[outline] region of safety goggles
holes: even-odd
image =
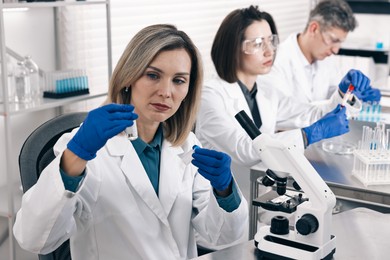
[[[275,51],[277,48],[278,43],[279,45],[279,40],[278,35],[273,34],[267,37],[258,37],[254,39],[248,39],[243,41],[242,45],[242,49],[245,54],[254,54],[260,52],[258,51],[263,51],[270,50]]]
[[[326,31],[321,31],[321,35],[324,43],[328,46],[340,46],[343,42],[345,40],[341,39],[338,39],[335,35],[330,32]]]

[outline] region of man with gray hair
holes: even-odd
[[[361,72],[357,70],[352,70],[347,73],[341,81],[342,76],[338,70],[335,62],[331,56],[338,53],[342,42],[345,40],[349,32],[354,30],[357,25],[357,22],[349,5],[343,0],[325,0],[319,2],[310,13],[307,25],[302,33],[295,33],[291,35],[279,46],[272,70],[268,75],[263,75],[259,77],[259,83],[270,88],[276,88],[280,90],[288,96],[294,96],[298,100],[305,103],[315,103],[329,99],[337,90],[341,96],[347,90],[349,83],[367,81],[365,84],[370,84],[370,80]],[[354,93],[356,97],[364,101],[379,101],[381,96],[380,91],[370,87],[361,93],[356,88]]]

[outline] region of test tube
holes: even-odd
[[[134,120],[132,126],[126,128],[125,131],[127,135],[127,138],[132,141],[132,140],[136,140],[138,138],[138,134],[136,120]]]
[[[354,86],[351,84],[350,84],[342,100],[341,105],[342,107],[346,107],[344,106],[348,103],[347,102],[352,94],[353,90],[354,90]]]

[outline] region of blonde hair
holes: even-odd
[[[131,85],[141,77],[146,69],[156,56],[163,51],[182,49],[186,50],[191,59],[191,70],[190,75],[189,90],[184,100],[175,114],[163,123],[164,131],[164,137],[175,146],[180,145],[186,140],[195,123],[197,113],[200,101],[201,89],[203,82],[203,70],[201,57],[197,48],[185,32],[177,30],[175,26],[167,24],[158,24],[146,27],[137,33],[128,44],[117,64],[115,68],[109,84],[109,89],[106,103],[118,103],[120,104],[129,103],[131,99]],[[129,95],[125,95],[125,88],[129,87]]]

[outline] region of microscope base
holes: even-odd
[[[269,226],[264,226],[256,233],[255,238],[255,245],[259,251],[259,255],[266,259],[283,260],[291,260],[295,259],[306,260],[331,260],[336,250],[336,239],[334,235],[328,242],[321,246],[310,245],[299,242],[294,241],[291,232],[287,235],[276,235],[269,232]]]

